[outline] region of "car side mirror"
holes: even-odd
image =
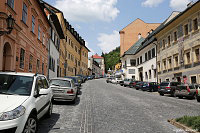
[[[39,90],[35,90],[34,92],[34,96],[36,99],[39,95]]]
[[[43,95],[47,95],[48,94],[48,90],[46,89],[40,89],[39,94],[39,96]]]

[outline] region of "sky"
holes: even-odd
[[[183,11],[187,6],[187,4],[192,0],[43,0],[52,5],[60,10],[64,13],[64,16],[68,22],[72,25],[82,38],[86,41],[86,45],[90,50],[89,56],[98,53],[100,56],[102,52],[107,53],[111,51],[120,45],[120,40],[119,31],[138,18],[142,19],[145,23],[161,23],[170,16],[173,11]]]

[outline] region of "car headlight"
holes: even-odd
[[[24,106],[20,106],[11,111],[5,112],[0,114],[0,121],[3,121],[15,119],[21,116],[25,113],[25,107]]]

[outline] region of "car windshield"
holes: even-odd
[[[163,82],[159,85],[162,86],[168,86],[170,84],[167,82]]]
[[[23,76],[16,75],[12,75],[0,74],[0,94],[11,95],[21,95],[30,96],[32,88],[33,81],[33,77]]]
[[[70,81],[66,80],[57,79],[54,79],[50,80],[50,86],[54,86],[65,87],[71,87],[71,85]]]

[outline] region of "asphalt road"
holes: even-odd
[[[186,115],[200,115],[200,104],[196,100],[180,99],[168,96],[159,96],[159,94],[155,92],[154,93],[148,92],[139,91],[132,88],[123,87],[119,85],[105,83],[105,79],[97,79],[89,81],[83,84],[81,91],[82,91],[82,95],[79,95],[78,99],[75,105],[68,102],[55,102],[52,117],[49,119],[45,119],[40,120],[39,125],[39,133],[48,133],[46,132],[55,133],[181,133],[184,132],[175,127],[167,122],[168,119],[180,117]]]

